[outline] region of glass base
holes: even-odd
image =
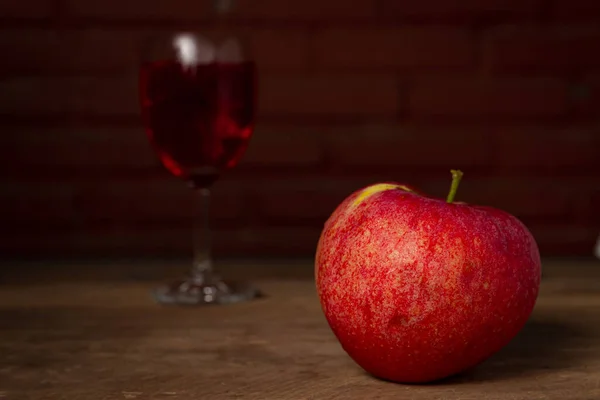
[[[200,279],[192,277],[184,279],[154,289],[153,294],[154,299],[160,304],[191,305],[220,305],[237,303],[249,301],[263,296],[259,290],[248,283],[232,281],[225,281],[215,277],[211,279],[205,279],[208,277],[204,276]]]

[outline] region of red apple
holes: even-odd
[[[516,217],[495,208],[453,202],[462,173],[454,170],[451,191],[446,200],[427,197],[404,185],[392,183],[376,184],[354,192],[340,204],[326,222],[318,244],[315,263],[316,285],[323,312],[333,332],[349,356],[366,371],[379,378],[404,383],[423,383],[437,380],[459,373],[477,365],[505,346],[523,327],[533,310],[538,294],[541,276],[540,256],[536,242],[526,227]]]

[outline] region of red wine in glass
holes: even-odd
[[[141,71],[140,82],[142,113],[147,134],[163,164],[174,175],[188,182],[195,188],[206,188],[211,186],[221,172],[235,166],[244,154],[253,130],[256,85],[255,78],[255,64],[249,61],[234,63],[213,62],[188,68],[177,61],[165,60],[143,64]]]
[[[208,224],[210,191],[221,173],[236,166],[244,154],[252,134],[254,125],[257,81],[254,61],[240,58],[241,52],[237,42],[229,39],[220,47],[199,35],[181,34],[152,45],[140,68],[139,91],[143,123],[149,140],[165,168],[174,176],[188,183],[198,197],[199,213],[196,218],[193,267],[189,276],[158,288],[154,292],[157,302],[167,304],[223,304],[249,300],[260,295],[258,290],[245,283],[227,281],[220,278],[214,269],[211,256],[210,231]],[[219,49],[232,50],[233,57],[219,57]]]

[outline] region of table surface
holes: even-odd
[[[4,265],[0,277],[0,399],[255,399],[259,400],[380,399],[472,400],[600,399],[600,264],[596,262],[557,261],[545,263],[541,294],[529,323],[511,344],[472,371],[431,385],[403,385],[381,381],[366,374],[345,354],[327,326],[316,296],[310,264],[245,266],[223,266],[225,273],[253,277],[267,295],[264,299],[244,304],[210,307],[166,307],[155,305],[148,295],[154,278],[143,279],[131,272],[143,269],[130,263],[82,268],[55,265],[28,269],[15,264]],[[120,271],[110,278],[94,277],[92,271]]]

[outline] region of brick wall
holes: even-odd
[[[354,189],[383,179],[411,183],[434,195],[445,196],[450,182],[449,168],[461,168],[466,173],[458,195],[459,200],[500,207],[520,217],[533,231],[545,255],[590,255],[600,228],[600,2],[595,0],[420,0],[300,0],[239,0],[230,22],[248,38],[261,70],[259,117],[256,133],[243,163],[214,186],[213,223],[217,255],[312,255],[323,222],[336,205]],[[135,70],[141,42],[148,33],[177,27],[211,29],[208,1],[174,0],[9,0],[0,2],[0,137],[2,186],[0,190],[1,252],[6,255],[185,254],[189,250],[192,197],[186,187],[163,172],[145,139],[138,116]]]

